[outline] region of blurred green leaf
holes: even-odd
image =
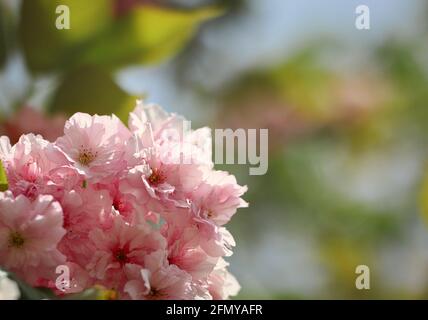
[[[95,64],[110,68],[109,69],[133,63],[150,63],[157,62],[179,51],[191,37],[195,33],[198,23],[221,14],[222,10],[217,7],[213,7],[191,10],[182,10],[151,6],[138,6],[122,17],[113,17],[113,0],[99,0],[95,1],[79,0],[32,0],[23,2],[21,13],[20,35],[28,66],[33,72],[45,72],[53,69],[74,67],[85,64]],[[67,5],[70,10],[70,30],[57,30],[55,23],[58,16],[55,12],[57,5]]]
[[[83,59],[83,63],[88,63],[101,65],[109,67],[119,67],[127,64],[144,63],[157,63],[181,50],[185,44],[196,32],[198,23],[220,15],[223,11],[217,7],[211,7],[193,10],[183,11],[150,6],[142,6],[134,9],[127,17],[117,22],[93,43],[84,54]]]
[[[424,178],[423,179],[420,194],[420,206],[422,217],[427,224],[428,224],[428,173],[426,173]]]
[[[134,107],[136,98],[129,95],[119,88],[108,73],[95,67],[84,67],[82,66],[65,76],[55,94],[49,108],[51,112],[64,112],[70,115],[76,112],[84,112],[92,114],[116,114],[122,121],[126,122],[128,114]]]
[[[428,139],[426,128],[426,124],[428,120],[428,114],[426,111],[426,102],[428,99],[428,90],[426,89],[428,84],[428,75],[422,58],[424,55],[424,41],[416,43],[400,42],[388,42],[377,50],[377,58],[386,75],[395,86],[395,94],[398,99],[395,100],[396,106],[395,121],[405,125],[413,131],[418,129],[420,134],[419,138]]]
[[[328,71],[325,67],[320,64],[318,47],[309,47],[298,54],[284,64],[274,69],[271,75],[277,88],[280,92],[286,102],[293,106],[299,113],[304,115],[310,119],[321,121],[329,119],[335,113],[332,93],[331,89],[335,81],[335,77],[333,73]]]
[[[4,191],[8,189],[8,181],[7,176],[1,161],[0,162],[0,191]]]
[[[8,46],[10,41],[10,34],[8,40],[8,34],[6,33],[10,32],[11,22],[10,13],[7,9],[4,4],[0,2],[0,67],[2,67],[6,61],[7,57]]]
[[[21,9],[20,30],[20,36],[28,67],[33,71],[38,72],[44,72],[61,67],[65,67],[69,62],[76,58],[84,43],[88,41],[107,26],[113,20],[112,4],[112,0],[99,0],[95,1],[79,0],[28,0],[23,2]],[[69,7],[70,11],[70,29],[60,30],[56,28],[56,18],[61,15],[56,13],[56,8],[60,5],[65,5]]]
[[[3,15],[4,14],[0,13],[0,67],[2,67],[5,62],[6,58],[6,37],[4,25],[4,20]],[[3,8],[0,8],[1,10],[2,12],[3,10]],[[1,3],[0,6],[1,7]]]
[[[397,82],[402,87],[399,89],[409,89],[413,91],[421,89],[426,91],[426,86],[427,76],[417,57],[418,47],[414,44],[393,43],[388,42],[377,50],[377,57],[381,65],[391,78]]]

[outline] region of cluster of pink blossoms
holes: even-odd
[[[248,205],[241,197],[247,189],[237,184],[235,177],[225,172],[214,170],[211,160],[211,138],[209,129],[185,130],[184,119],[174,114],[168,114],[156,105],[144,105],[140,102],[130,115],[128,128],[115,116],[102,116],[77,113],[66,122],[63,135],[53,143],[33,134],[23,135],[15,145],[11,146],[7,137],[0,137],[0,157],[7,174],[9,190],[0,193],[0,267],[14,273],[32,286],[50,288],[59,295],[77,293],[96,285],[116,291],[120,299],[225,299],[239,291],[239,284],[226,269],[228,265],[223,258],[231,255],[234,239],[224,226],[239,208]],[[66,266],[70,272],[70,283],[63,291],[56,287],[57,266]]]

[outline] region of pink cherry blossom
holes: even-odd
[[[226,172],[220,171],[210,171],[207,178],[198,187],[192,194],[192,203],[200,216],[213,222],[220,226],[226,224],[236,212],[237,208],[247,207],[248,205],[241,197],[247,190],[246,186],[242,187],[238,185],[234,176],[230,175]]]
[[[211,295],[213,300],[224,300],[236,295],[240,289],[240,285],[236,279],[226,268],[229,264],[222,259],[220,259],[215,269],[208,278],[209,291]]]
[[[7,147],[1,149],[9,151],[3,152],[1,157],[7,173],[10,190],[16,195],[22,194],[30,198],[34,198],[38,195],[45,192],[49,185],[50,175],[56,170],[60,170],[66,163],[66,159],[56,146],[45,140],[40,136],[36,136],[32,134],[23,135],[15,145],[9,149]]]
[[[82,266],[86,265],[92,257],[95,247],[89,239],[89,233],[96,228],[101,226],[105,227],[111,225],[112,201],[109,194],[106,190],[97,191],[90,186],[86,188],[81,188],[71,191],[63,196],[60,201],[62,205],[64,214],[64,227],[67,233],[60,242],[59,247],[62,253],[66,254],[68,258]]]
[[[168,240],[168,262],[175,265],[192,275],[193,279],[204,279],[212,272],[217,262],[218,258],[210,256],[199,246],[198,228],[192,227],[188,227],[183,229],[173,228],[168,229],[166,237]]]
[[[124,266],[130,263],[137,264],[142,264],[145,255],[160,249],[165,250],[165,239],[158,233],[153,231],[150,226],[142,223],[132,225],[127,222],[120,216],[115,216],[112,227],[105,230],[98,228],[91,231],[89,237],[94,246],[93,256],[87,267],[91,276],[99,280],[109,287],[119,287],[124,274]]]
[[[124,291],[133,299],[146,300],[182,300],[195,299],[198,293],[192,285],[192,277],[187,273],[176,266],[167,264],[165,260],[165,255],[163,251],[157,251],[145,256],[144,261],[144,268],[134,264],[130,264],[126,266],[127,277],[130,279],[125,285]]]
[[[139,103],[129,118],[129,130],[116,116],[102,116],[77,113],[66,122],[63,135],[53,143],[33,134],[23,135],[13,147],[7,137],[0,137],[0,159],[6,171],[9,191],[0,193],[0,267],[13,272],[33,286],[50,288],[59,297],[81,292],[94,286],[100,286],[113,290],[119,299],[226,299],[240,291],[236,279],[226,270],[227,264],[222,258],[232,255],[235,242],[226,225],[238,209],[249,205],[241,198],[248,188],[238,184],[234,176],[222,171],[214,171],[211,159],[211,136],[208,127],[192,130],[181,116],[168,113],[156,105]],[[56,273],[57,267],[66,268],[71,279],[60,281]]]
[[[184,118],[173,113],[169,114],[156,104],[145,104],[141,101],[139,101],[134,111],[130,113],[129,122],[129,127],[134,134],[139,137],[142,142],[143,146],[155,149],[158,156],[164,163],[185,164],[204,164],[213,167],[212,158],[212,148],[211,129],[204,127],[193,131],[190,127],[190,123]]]
[[[150,124],[151,131],[154,141],[161,139],[166,131],[173,128],[180,135],[183,131],[183,124],[184,118],[175,114],[169,114],[158,105],[154,104],[144,104],[144,102],[140,100],[133,112],[130,113],[128,124],[131,131],[138,134],[144,133],[149,134],[147,130],[147,124]]]
[[[72,165],[83,175],[94,182],[113,176],[122,169],[125,165],[123,158],[125,141],[132,136],[116,116],[93,116],[83,113],[75,113],[66,123],[64,129],[64,136],[58,138],[56,142]]]
[[[44,278],[49,279],[55,277],[55,267],[65,262],[65,256],[58,250],[57,246],[64,234],[62,209],[58,202],[54,201],[53,197],[49,195],[40,195],[33,201],[22,195],[14,197],[10,191],[0,193],[0,265],[11,271],[16,273],[24,278],[30,283],[34,283],[39,278]]]

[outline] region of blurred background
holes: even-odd
[[[66,117],[77,111],[104,114],[116,113],[125,121],[138,96],[160,104],[169,111],[183,114],[192,121],[192,127],[207,126],[214,128],[269,128],[269,170],[265,176],[249,176],[246,164],[217,166],[236,175],[239,182],[250,187],[245,199],[250,203],[249,209],[240,209],[229,226],[237,241],[236,253],[229,259],[231,269],[242,285],[240,299],[321,299],[428,298],[428,147],[428,4],[427,0],[302,1],[280,0],[96,0],[0,0],[0,131],[16,141],[22,133],[36,132],[53,141],[61,132]],[[55,29],[56,7],[62,3],[70,7],[70,30]],[[365,3],[370,9],[370,30],[357,30],[355,7]],[[370,290],[356,290],[356,265],[367,265],[370,269]]]

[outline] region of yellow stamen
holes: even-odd
[[[152,169],[152,172],[148,180],[150,184],[155,185],[162,183],[164,181],[164,177],[161,173],[159,169]]]
[[[96,158],[97,154],[98,153],[94,153],[90,150],[82,147],[82,149],[81,149],[78,157],[78,161],[83,165],[86,166],[89,164]]]
[[[22,248],[25,242],[25,239],[17,232],[12,232],[9,236],[9,242],[8,240],[9,246],[9,247]]]

